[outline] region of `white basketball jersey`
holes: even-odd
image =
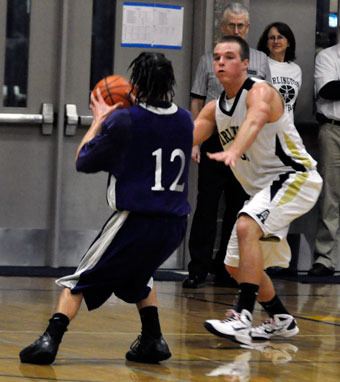
[[[302,142],[301,138],[287,112],[284,112],[278,121],[265,124],[258,134],[255,140],[251,146],[236,163],[236,166],[232,170],[240,183],[249,195],[253,195],[271,184],[278,176],[292,172],[304,172],[315,169],[316,165],[316,161],[308,154]],[[245,119],[247,110],[246,105],[246,99],[248,92],[254,84],[256,80],[248,78],[243,85],[232,102],[226,100],[225,92],[222,93],[217,102],[216,107],[216,121],[221,143],[226,150],[233,141],[239,128]]]

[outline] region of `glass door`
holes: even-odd
[[[10,266],[51,267],[75,267],[103,224],[112,212],[105,202],[107,174],[84,175],[75,171],[75,150],[91,121],[89,106],[89,94],[96,82],[105,75],[112,73],[125,74],[130,62],[143,48],[121,48],[121,37],[123,2],[111,0],[0,0],[0,51],[0,86],[2,90],[0,97],[0,201],[0,267]],[[184,6],[183,47],[176,52],[169,50],[163,51],[174,63],[178,85],[176,102],[187,108],[189,101],[193,1],[163,1],[159,3],[179,4]],[[183,268],[184,245],[164,266],[170,268]]]

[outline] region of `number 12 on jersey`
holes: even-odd
[[[178,184],[184,170],[185,164],[185,154],[181,149],[177,148],[177,149],[173,150],[170,157],[170,162],[174,162],[177,157],[179,158],[180,162],[179,170],[177,175],[171,184],[169,188],[170,191],[183,192],[185,184]],[[154,191],[164,191],[165,189],[162,184],[163,170],[167,171],[166,170],[166,166],[164,170],[163,168],[163,151],[160,147],[152,153],[152,156],[155,156],[156,163],[155,164],[155,183],[151,190]],[[165,161],[168,158],[164,158]]]

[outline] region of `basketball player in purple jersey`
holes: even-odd
[[[90,98],[94,121],[78,147],[76,164],[77,170],[85,173],[108,172],[109,178],[107,201],[114,212],[82,259],[75,273],[57,280],[57,284],[63,287],[55,312],[49,321],[49,325],[41,337],[20,352],[21,363],[50,364],[54,362],[60,343],[69,323],[76,315],[84,298],[88,311],[100,307],[112,294],[129,303],[137,303],[142,327],[140,335],[125,355],[128,360],[137,362],[154,363],[168,359],[171,355],[169,348],[162,335],[159,320],[155,287],[152,277],[155,271],[174,251],[180,244],[185,234],[190,207],[187,200],[188,190],[188,174],[193,138],[193,124],[190,114],[173,103],[175,79],[171,62],[162,54],[143,52],[131,64],[131,81],[135,98],[135,106],[119,110],[119,105],[107,106],[99,94]]]

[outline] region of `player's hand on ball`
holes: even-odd
[[[100,89],[97,89],[96,94],[96,95],[92,92],[90,97],[91,101],[90,106],[91,112],[92,110],[93,117],[95,120],[102,121],[115,110],[122,107],[124,103],[120,102],[116,103],[113,105],[108,105],[104,100],[101,94]]]

